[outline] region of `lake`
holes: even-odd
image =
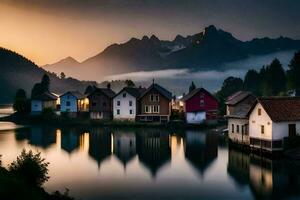
[[[50,164],[49,169],[50,180],[45,184],[46,190],[50,192],[57,190],[64,191],[64,187],[70,189],[70,194],[79,199],[93,200],[100,199],[175,199],[258,199],[262,198],[295,199],[300,199],[300,169],[298,164],[279,160],[274,161],[254,155],[251,155],[229,148],[224,139],[212,130],[187,130],[174,132],[162,129],[136,129],[120,128],[116,129],[96,127],[67,127],[61,128],[45,126],[34,126],[22,129],[0,130],[0,153],[2,157],[2,163],[5,167],[19,155],[23,148],[41,152]]]

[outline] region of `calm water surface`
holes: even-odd
[[[300,169],[298,164],[281,161],[273,161],[256,156],[243,153],[228,148],[225,142],[212,131],[203,131],[189,130],[177,132],[155,129],[114,129],[91,127],[63,128],[35,126],[26,129],[10,130],[0,130],[0,154],[2,154],[2,162],[4,166],[12,162],[20,153],[23,148],[40,151],[50,164],[50,180],[45,184],[45,188],[50,192],[57,190],[64,191],[64,187],[70,189],[71,195],[77,198],[90,200],[99,199],[164,199],[253,199],[257,198],[300,199]]]

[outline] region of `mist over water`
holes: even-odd
[[[262,66],[267,65],[271,63],[273,59],[278,58],[282,63],[284,68],[287,69],[288,65],[294,54],[295,50],[288,51],[284,51],[270,54],[262,56],[250,56],[249,58],[242,60],[223,64],[214,68],[221,70],[211,70],[193,71],[187,68],[183,69],[169,69],[165,70],[143,71],[121,74],[109,76],[105,77],[104,80],[123,80],[130,79],[136,82],[138,85],[147,86],[151,83],[154,78],[157,83],[161,84],[172,92],[173,94],[180,95],[187,92],[189,85],[193,80],[198,87],[204,87],[212,92],[218,91],[222,85],[223,82],[227,77],[232,76],[244,78],[246,72],[250,69],[254,69],[259,70]]]

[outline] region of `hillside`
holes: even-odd
[[[173,68],[186,68],[198,70],[218,70],[219,65],[229,62],[237,61],[248,58],[254,55],[264,55],[282,51],[300,49],[300,40],[294,40],[289,38],[281,37],[273,39],[269,38],[256,38],[252,40],[244,42],[236,38],[230,33],[212,26],[208,26],[202,32],[189,36],[185,36],[177,35],[174,40],[168,41],[158,39],[154,34],[151,37],[145,36],[141,39],[133,38],[122,44],[113,44],[109,46],[102,52],[94,56],[89,58],[78,65],[76,63],[68,75],[82,79],[100,80],[103,76],[139,71],[145,71],[166,69]],[[59,74],[63,69],[68,70],[62,65],[56,63],[54,68],[50,64],[46,68]]]
[[[67,90],[79,90],[84,91],[84,90],[88,84],[96,84],[96,82],[82,82],[72,78],[60,79],[55,75],[47,72],[28,59],[14,52],[4,48],[0,48],[0,92],[1,90],[0,104],[7,103],[11,103],[17,89],[22,88],[26,90],[28,96],[30,97],[31,89],[36,82],[39,82],[44,73],[48,73],[51,83],[51,91],[59,94],[64,92]]]

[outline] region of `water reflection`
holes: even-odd
[[[157,199],[172,197],[176,199],[188,198],[193,199],[223,199],[239,199],[243,198],[250,199],[283,199],[287,197],[300,198],[300,167],[299,163],[282,160],[273,160],[254,155],[241,152],[227,147],[223,141],[220,146],[220,139],[217,134],[209,131],[204,132],[192,130],[184,131],[180,134],[158,129],[114,129],[94,127],[69,127],[59,128],[44,126],[37,126],[24,129],[19,129],[12,132],[6,132],[0,135],[0,151],[4,159],[10,156],[10,161],[14,159],[18,153],[15,149],[20,148],[36,148],[42,151],[51,164],[49,187],[57,189],[67,187],[76,192],[75,196],[81,199],[98,199],[102,197],[111,198],[131,199],[133,194],[140,199],[146,198]],[[214,188],[218,188],[219,192],[215,192]],[[120,193],[114,193],[110,191],[117,191]],[[6,164],[10,163],[4,160]]]
[[[230,149],[228,156],[228,173],[236,182],[240,187],[245,187],[249,186],[253,194],[256,199],[286,199],[289,197],[300,197],[300,166],[298,162],[287,160],[273,160],[253,154],[249,154]]]

